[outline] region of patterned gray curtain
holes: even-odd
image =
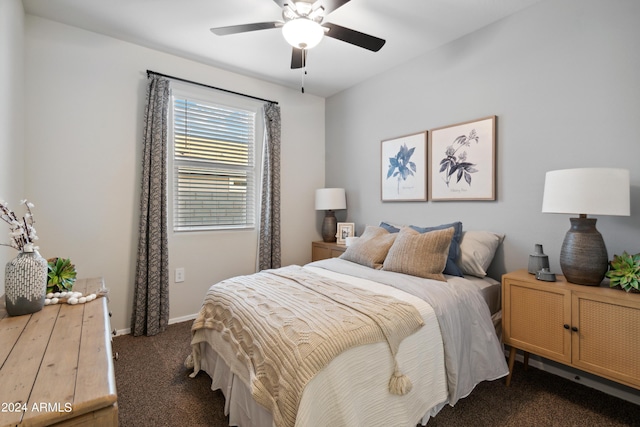
[[[134,336],[158,334],[166,329],[169,318],[169,280],[167,224],[167,159],[168,111],[170,96],[170,83],[168,79],[154,75],[150,75],[147,90],[147,103],[144,115],[143,158],[139,234],[134,303],[131,329]]]
[[[280,109],[278,105],[270,103],[265,105],[263,109],[265,126],[265,136],[263,154],[262,187],[259,234],[258,265],[259,270],[281,267],[280,232],[280,132],[281,128]]]

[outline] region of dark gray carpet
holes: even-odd
[[[164,426],[228,426],[228,421],[223,412],[224,399],[220,391],[210,390],[211,380],[204,372],[192,379],[188,375],[193,371],[188,371],[183,364],[186,357],[190,352],[190,329],[192,321],[169,325],[166,331],[153,337],[124,335],[115,337],[112,344],[113,352],[118,352],[119,358],[114,362],[119,411],[119,427]]]
[[[221,393],[210,390],[211,379],[203,372],[193,379],[188,377],[189,373],[183,366],[184,359],[190,353],[190,328],[192,321],[169,325],[168,330],[154,337],[134,337],[127,335],[113,338],[113,350],[119,352],[119,360],[115,362],[115,369],[118,398],[120,426],[207,426],[220,427],[228,425],[228,420],[223,414],[224,401]],[[455,407],[446,407],[428,423],[428,427],[461,426],[599,426],[640,426],[640,406],[621,400],[598,391],[533,368],[525,372],[517,362],[511,386],[506,388],[503,380],[480,383],[470,396],[458,402]]]

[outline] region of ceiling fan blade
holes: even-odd
[[[213,28],[210,29],[214,34],[222,36],[227,35],[260,30],[271,29],[281,27],[284,23],[277,21],[271,22],[263,22],[259,23],[245,24],[229,26]]]
[[[324,15],[326,16],[333,11],[339,8],[350,1],[351,0],[320,0],[322,5],[324,9]]]
[[[284,8],[289,2],[288,0],[274,0],[274,1],[280,8]]]
[[[375,52],[379,51],[387,41],[373,36],[354,30],[330,23],[322,24],[322,26],[329,29],[329,31],[325,33],[325,35]]]
[[[304,51],[301,49],[296,48],[292,48],[291,69],[299,69],[304,67]]]

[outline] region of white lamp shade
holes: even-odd
[[[346,199],[345,190],[342,188],[325,188],[321,189],[317,189],[315,197],[315,210],[331,210],[346,209]]]
[[[324,30],[318,23],[310,19],[304,18],[298,18],[286,22],[282,28],[282,33],[286,41],[292,46],[299,49],[311,49],[320,43],[324,35]]]
[[[630,175],[628,170],[612,168],[579,168],[551,171],[546,173],[542,208],[542,212],[549,213],[583,214],[588,215],[607,215],[630,216]]]

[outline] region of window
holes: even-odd
[[[257,107],[243,108],[233,105],[222,105],[214,101],[225,98],[214,93],[209,100],[203,100],[174,89],[172,118],[173,126],[173,217],[174,231],[182,231],[255,227],[256,187],[255,152]]]

